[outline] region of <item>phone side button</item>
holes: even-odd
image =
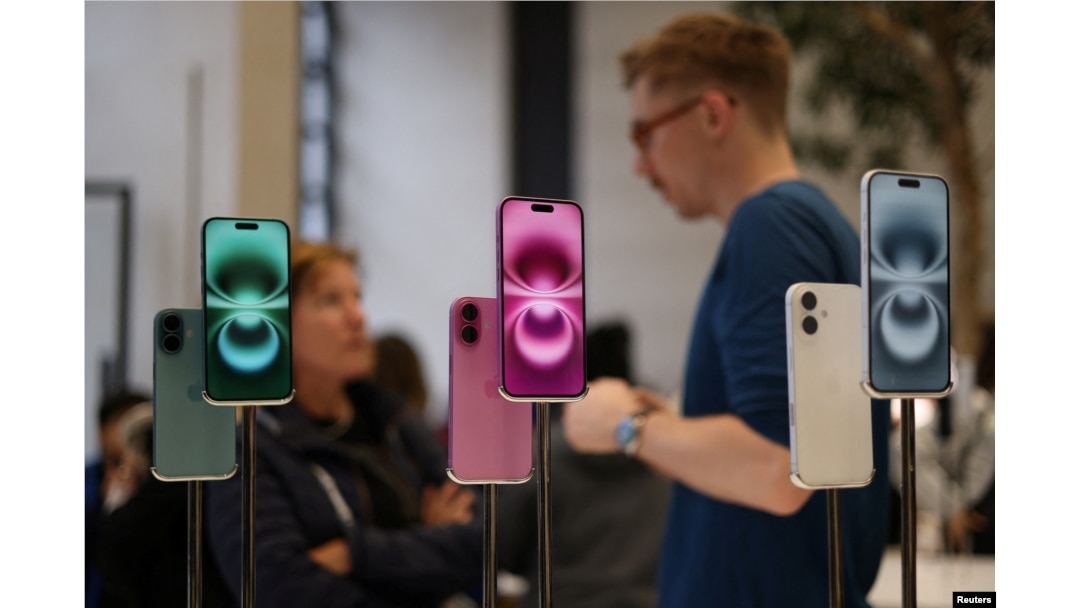
[[[789,402],[789,423],[792,428],[795,428],[795,407],[793,402]]]

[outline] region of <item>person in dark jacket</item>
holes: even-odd
[[[446,455],[429,428],[402,400],[367,381],[371,371],[370,346],[353,253],[332,245],[298,242],[291,249],[292,326],[295,399],[289,405],[260,408],[257,414],[255,489],[255,595],[260,608],[307,606],[333,607],[437,607],[455,595],[477,590],[483,578],[483,523],[475,514],[476,492],[453,483],[446,476]],[[229,480],[209,484],[207,517],[213,557],[238,602],[242,585],[241,474]]]
[[[103,500],[93,525],[96,532],[92,556],[100,578],[100,595],[87,601],[88,608],[184,608],[189,607],[188,555],[190,530],[188,512],[189,482],[164,482],[149,473],[153,450],[153,415],[151,398],[138,393],[122,392],[106,400],[100,411],[104,474],[102,489]],[[200,605],[204,608],[223,608],[230,605],[230,598],[222,580],[213,569],[203,569],[200,581]]]

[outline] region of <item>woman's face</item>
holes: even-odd
[[[367,376],[371,369],[371,351],[366,324],[366,314],[362,306],[359,281],[351,265],[345,261],[334,261],[320,274],[312,276],[307,284],[297,293],[292,305],[293,353],[295,373],[327,380],[345,382]]]

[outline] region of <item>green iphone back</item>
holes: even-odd
[[[154,320],[153,439],[153,472],[156,477],[167,481],[224,479],[232,476],[237,469],[236,414],[234,408],[209,405],[203,398],[203,322],[201,309],[170,308],[159,311]]]

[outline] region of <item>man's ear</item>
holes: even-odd
[[[719,91],[708,91],[702,95],[702,104],[705,110],[706,124],[709,130],[714,136],[723,137],[731,130],[734,104],[730,97]]]

